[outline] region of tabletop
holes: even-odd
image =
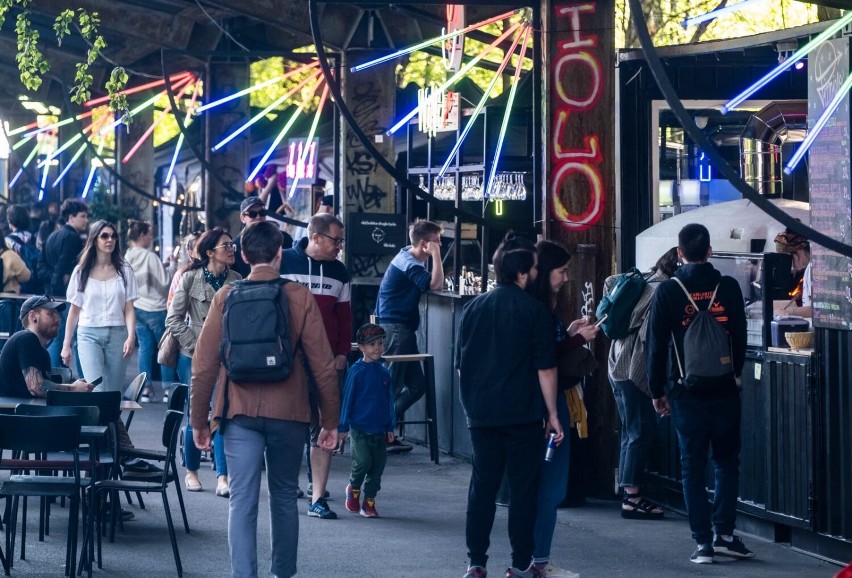
[[[46,405],[46,399],[34,397],[24,398],[0,396],[0,408],[13,408],[20,404],[35,405]],[[128,400],[122,400],[121,405],[121,410],[139,410],[144,409],[142,405],[134,401]]]

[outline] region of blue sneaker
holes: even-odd
[[[320,498],[315,502],[311,503],[308,508],[307,515],[310,517],[315,517],[323,519],[336,519],[338,515],[329,508],[325,498]]]

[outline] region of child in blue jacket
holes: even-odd
[[[349,484],[346,489],[346,507],[348,511],[370,518],[378,517],[375,505],[375,498],[381,486],[381,478],[387,459],[386,444],[394,441],[395,418],[393,393],[390,373],[380,362],[383,353],[385,332],[381,326],[367,323],[356,332],[356,341],[363,357],[348,370],[341,409],[339,431],[341,440],[351,436],[351,452],[353,460]],[[360,500],[362,483],[364,495],[363,505]]]

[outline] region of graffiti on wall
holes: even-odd
[[[551,165],[549,200],[553,217],[560,225],[569,230],[578,231],[587,229],[599,221],[603,213],[605,185],[601,169],[603,159],[599,137],[596,133],[578,134],[576,123],[583,115],[597,108],[604,89],[605,76],[598,53],[598,36],[592,33],[584,34],[582,28],[582,17],[596,12],[595,2],[558,5],[553,9],[560,28],[567,27],[564,37],[556,43],[557,49],[551,72],[551,100],[554,104],[552,120],[552,139],[549,144]]]
[[[388,193],[385,189],[385,184],[380,176],[378,163],[350,129],[347,133],[345,157],[346,172],[345,181],[345,202],[347,211],[358,212],[386,212]],[[374,138],[378,135],[383,135],[386,129],[382,121],[381,92],[380,88],[370,80],[362,81],[356,78],[349,99],[350,108],[360,128],[369,137]]]

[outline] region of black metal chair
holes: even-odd
[[[8,575],[12,562],[12,541],[16,531],[19,498],[23,496],[66,497],[70,500],[65,574],[71,576],[76,566],[81,482],[78,448],[80,441],[80,416],[74,415],[32,416],[26,415],[0,415],[0,448],[24,454],[34,454],[38,456],[51,452],[67,452],[71,459],[73,476],[67,477],[33,474],[13,474],[0,488],[0,495],[13,499],[6,539],[6,552],[10,553],[8,560],[4,561],[4,569]],[[23,471],[51,472],[58,469],[56,461],[40,459],[3,460],[0,453],[0,467]]]
[[[173,383],[172,385],[170,399],[169,397],[168,409],[176,411],[184,412],[185,407],[186,400],[187,402],[189,386],[181,383]]]
[[[148,384],[148,377],[146,372],[142,372],[134,378],[125,390],[124,395],[124,399],[130,400],[139,403],[141,398],[142,393]],[[129,430],[130,425],[136,411],[130,410],[125,421],[125,429]]]
[[[105,494],[122,491],[143,492],[157,492],[161,494],[168,528],[174,554],[178,578],[182,577],[182,567],[173,523],[167,495],[169,483],[177,480],[177,472],[174,466],[177,437],[183,417],[183,412],[169,410],[165,413],[162,434],[162,443],[165,449],[165,460],[166,468],[161,472],[127,473],[123,479],[98,481],[89,488],[91,508],[89,510],[88,522],[83,542],[83,551],[80,558],[80,573],[84,564],[88,566],[88,576],[92,576],[92,565],[94,557],[94,541],[96,517],[100,510],[98,506]],[[97,532],[98,568],[102,568],[102,550],[101,531]]]

